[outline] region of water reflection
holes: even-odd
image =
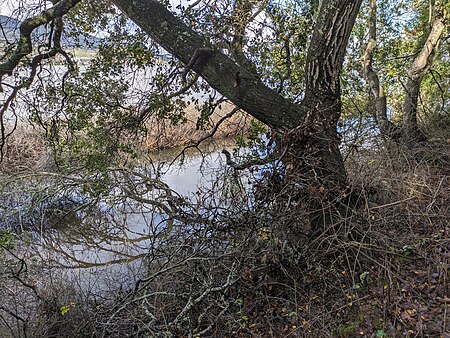
[[[217,151],[197,156],[188,154],[181,165],[174,164],[170,166],[161,153],[159,165],[141,165],[133,170],[123,168],[111,170],[111,193],[96,199],[77,188],[61,188],[75,186],[76,177],[56,177],[42,185],[55,189],[37,204],[35,196],[23,196],[15,203],[14,212],[3,218],[3,226],[15,227],[21,234],[21,240],[16,247],[26,258],[38,264],[43,271],[60,271],[62,278],[76,278],[83,288],[103,288],[110,284],[112,278],[130,285],[144,273],[146,264],[170,257],[169,252],[179,250],[191,245],[189,241],[201,231],[209,216],[199,208],[195,210],[196,200],[200,195],[195,193],[200,189],[204,193],[223,190],[222,185],[226,185],[224,160]],[[206,196],[218,208],[221,196]],[[15,193],[10,196],[18,197],[17,186],[13,186]],[[25,215],[25,209],[32,209],[31,213]],[[33,202],[38,205],[33,209]],[[190,223],[189,229],[184,225]],[[154,171],[157,166],[160,172]],[[31,181],[24,184],[30,186]]]

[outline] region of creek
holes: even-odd
[[[224,157],[218,150],[204,149],[204,153],[188,153],[182,164],[178,162],[170,163],[180,150],[174,149],[155,154],[152,168],[159,168],[160,176],[156,185],[147,191],[140,191],[142,183],[140,176],[132,180],[140,194],[137,199],[133,197],[134,191],[115,189],[108,198],[99,200],[86,207],[78,207],[83,200],[75,191],[69,199],[60,199],[55,208],[55,203],[47,204],[44,211],[32,213],[32,224],[26,223],[24,214],[19,217],[18,238],[15,242],[16,250],[25,261],[30,261],[38,275],[43,274],[42,284],[48,278],[71,282],[82,290],[99,293],[114,289],[132,287],[145,271],[146,258],[151,250],[167,245],[165,236],[168,228],[180,238],[184,236],[189,237],[189,229],[174,229],[173,222],[164,210],[154,204],[143,202],[142,198],[164,202],[169,197],[195,202],[201,194],[196,192],[208,193],[214,187],[215,191],[220,190],[227,184],[227,168]],[[146,171],[143,165],[139,173],[144,177],[156,177],[153,169]],[[121,184],[127,180],[129,176],[122,176],[117,180]],[[221,149],[225,144],[216,145],[216,149]],[[218,204],[222,196],[215,195]],[[128,196],[124,197],[124,190]]]

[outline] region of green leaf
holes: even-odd
[[[62,317],[63,316],[69,312],[70,308],[70,306],[66,305],[62,306],[60,309]]]
[[[382,330],[377,330],[376,335],[376,337],[386,337],[386,335],[385,331],[381,329]]]

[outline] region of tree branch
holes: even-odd
[[[16,130],[17,118],[15,120],[12,130],[7,133],[4,119],[5,113],[12,105],[19,91],[23,88],[28,88],[32,83],[37,73],[38,68],[42,61],[52,58],[58,54],[63,55],[69,65],[69,71],[74,70],[74,65],[68,54],[61,49],[61,40],[63,29],[63,22],[61,17],[57,17],[53,20],[54,26],[52,36],[50,36],[49,46],[49,50],[34,56],[31,60],[30,64],[31,70],[29,76],[21,81],[21,83],[15,86],[12,86],[12,91],[4,102],[4,103],[0,105],[0,161],[2,160],[4,155],[3,150],[7,138]],[[0,64],[0,92],[3,92],[1,80],[3,74],[10,74],[7,72],[2,74],[1,70],[1,66],[6,64],[15,58],[12,56],[9,60],[2,64]],[[21,60],[17,60],[17,64],[13,67],[15,68]],[[67,75],[67,72],[63,77],[64,80]],[[16,50],[20,49],[19,45]],[[30,39],[29,34],[27,39]]]
[[[20,26],[20,36],[19,41],[15,50],[7,60],[0,64],[0,93],[2,90],[1,83],[4,75],[11,75],[13,71],[18,65],[23,58],[32,53],[33,45],[32,46],[31,33],[38,27],[47,24],[56,19],[61,17],[69,12],[72,8],[78,4],[82,0],[62,0],[54,6],[33,17],[26,19]]]
[[[193,30],[185,24],[157,0],[138,0],[134,1],[114,0],[114,3],[148,34],[165,49],[184,63],[188,65],[194,57],[197,50],[206,49],[214,51],[213,55],[202,65],[194,64],[191,68],[204,78],[212,88],[216,90],[226,97],[236,105],[266,124],[278,130],[288,130],[296,126],[303,117],[303,113],[299,106],[295,105],[272,89],[265,86],[259,78],[214,47],[209,40]],[[241,83],[236,87],[236,74],[240,74]]]

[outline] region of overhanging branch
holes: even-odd
[[[33,47],[31,36],[32,31],[40,26],[47,24],[54,20],[63,16],[69,12],[72,8],[78,4],[82,0],[62,0],[52,7],[43,11],[39,14],[23,21],[20,26],[20,34],[19,41],[15,50],[8,59],[0,64],[0,93],[2,89],[1,85],[3,76],[7,75],[11,75],[22,59],[32,53]]]
[[[133,21],[158,43],[170,53],[188,66],[198,50],[210,50],[215,52],[204,63],[192,65],[192,69],[204,78],[212,88],[216,90],[226,97],[237,106],[264,123],[278,130],[288,130],[296,126],[301,121],[304,114],[298,105],[293,103],[265,85],[257,76],[238,64],[231,58],[223,53],[207,39],[186,25],[157,0],[139,0],[135,1],[119,0],[112,1]],[[236,86],[236,74],[239,74],[240,82]]]

